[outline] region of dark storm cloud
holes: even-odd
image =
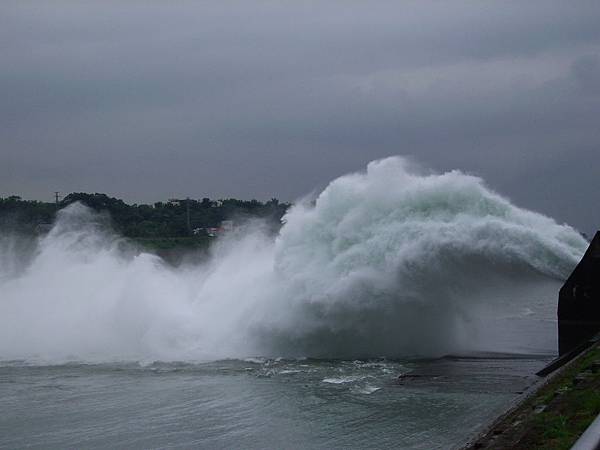
[[[588,231],[599,226],[597,176],[600,163],[600,26],[599,2],[305,2],[18,2],[0,4],[0,195],[15,193],[46,199],[51,191],[101,191],[136,201],[160,200],[172,195],[294,198],[345,172],[360,169],[367,161],[392,154],[407,154],[438,170],[457,168],[483,176],[490,185],[525,207],[539,210]]]

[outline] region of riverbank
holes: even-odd
[[[597,342],[587,350],[558,370],[533,386],[525,399],[502,416],[483,433],[466,446],[463,450],[487,449],[492,450],[508,449],[521,450],[539,449],[550,450],[569,449],[600,412],[600,346]]]

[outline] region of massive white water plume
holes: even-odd
[[[519,208],[486,187],[481,179],[456,171],[439,174],[419,174],[404,158],[394,157],[369,163],[365,172],[343,176],[330,183],[314,202],[300,202],[289,211],[279,235],[273,238],[254,227],[216,242],[206,263],[170,267],[156,256],[138,252],[123,239],[110,232],[101,217],[78,203],[62,210],[52,231],[38,242],[37,248],[26,264],[21,264],[12,239],[4,236],[0,242],[0,359],[85,360],[199,360],[256,355],[333,357],[396,356],[411,354],[438,354],[473,345],[473,333],[485,340],[485,333],[470,326],[487,306],[499,312],[505,303],[518,302],[530,312],[532,287],[549,282],[553,289],[574,268],[588,244],[575,230],[540,214]],[[540,300],[552,306],[557,300],[552,296]]]

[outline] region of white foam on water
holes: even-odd
[[[361,387],[357,387],[350,390],[355,393],[369,395],[381,390],[381,387],[378,387],[368,384],[366,385]]]
[[[357,381],[359,381],[365,378],[364,376],[344,376],[340,377],[328,377],[323,379],[322,381],[323,383],[336,384],[340,384],[353,383]]]

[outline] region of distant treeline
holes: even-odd
[[[232,220],[239,222],[253,218],[264,219],[274,230],[281,226],[281,219],[290,205],[274,199],[264,202],[253,200],[247,201],[235,199],[212,200],[206,197],[200,200],[186,199],[148,204],[127,204],[122,200],[99,193],[71,193],[63,198],[58,205],[52,202],[43,202],[31,200],[24,200],[17,196],[0,198],[0,225],[19,228],[23,232],[35,232],[41,230],[54,221],[57,210],[65,207],[74,202],[80,202],[97,211],[104,211],[110,214],[115,229],[123,235],[134,238],[183,237],[193,234],[205,235],[207,229],[220,227],[223,220]]]

